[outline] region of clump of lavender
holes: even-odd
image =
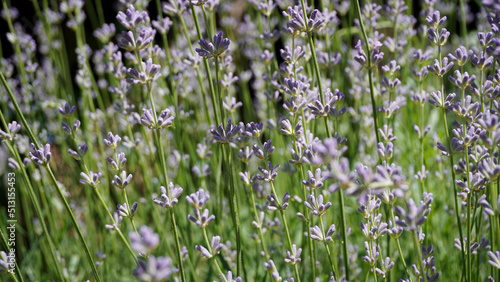
[[[20,3],[3,1],[0,16],[6,27],[0,52],[0,156],[0,170],[6,201],[6,227],[15,222],[16,265],[9,264],[12,233],[1,231],[0,273],[14,281],[35,280],[146,280],[295,281],[380,279],[411,281],[464,280],[500,280],[500,230],[499,101],[500,93],[500,7],[495,1],[426,1],[416,6],[404,1],[264,1],[174,0],[113,2],[70,0],[54,5],[30,1],[35,15],[28,29]],[[35,244],[42,233],[41,250]]]

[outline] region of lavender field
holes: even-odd
[[[379,1],[357,0],[60,0],[21,1],[1,0],[0,17],[0,281],[387,281],[500,281],[500,2],[496,0],[393,0]]]

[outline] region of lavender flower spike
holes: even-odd
[[[7,125],[7,132],[0,130],[0,139],[3,139],[9,141],[13,141],[16,137],[16,133],[20,131],[21,127],[20,123],[19,125],[15,120]],[[9,133],[9,134],[7,133],[8,131]]]
[[[223,144],[227,144],[233,140],[234,136],[238,133],[240,128],[239,125],[237,125],[233,126],[231,120],[232,119],[229,119],[225,128],[224,128],[222,124],[218,126],[217,130],[213,129],[210,130],[211,134],[213,135],[215,140]]]
[[[131,244],[131,248],[141,256],[147,256],[158,247],[160,239],[158,234],[154,233],[152,229],[144,225],[140,227],[140,228],[138,233],[134,232],[129,232],[129,237]]]
[[[74,112],[75,112],[76,108],[75,106],[70,106],[69,103],[66,103],[64,107],[59,107],[58,110],[61,115],[66,118],[70,118]]]
[[[111,181],[112,185],[122,190],[131,182],[132,178],[132,174],[128,174],[124,171],[122,171],[120,175],[121,176],[116,175],[114,176],[114,180]]]
[[[173,262],[170,258],[160,257],[157,258],[152,255],[148,257],[147,261],[140,260],[138,263],[138,269],[134,270],[133,275],[143,281],[165,281],[172,277],[178,270],[173,266]]]
[[[81,178],[79,182],[82,184],[87,185],[89,185],[95,187],[100,183],[100,178],[101,180],[102,174],[100,173],[95,173],[91,171],[90,170],[88,174],[86,174],[83,172],[80,173]]]
[[[213,236],[211,242],[211,251],[208,250],[204,247],[200,245],[196,245],[195,248],[197,250],[201,253],[203,257],[208,258],[210,258],[220,253],[220,252],[224,246],[224,245],[220,243],[221,239],[220,236]]]
[[[33,151],[29,153],[29,156],[34,163],[40,166],[46,166],[49,162],[51,158],[50,145],[51,144],[46,144],[45,146],[38,150],[37,150],[35,146],[32,142],[31,144],[32,148]]]
[[[9,260],[6,252],[2,251],[0,251],[0,273],[6,273],[10,271],[11,269],[11,264],[8,263]]]
[[[198,54],[203,57],[208,58],[217,57],[224,53],[228,49],[230,42],[231,41],[227,38],[223,38],[223,33],[221,32],[217,33],[219,34],[214,35],[212,44],[204,39],[201,39],[197,42],[200,44],[201,48],[197,48],[195,49]]]
[[[171,181],[168,186],[169,191],[168,195],[166,188],[162,186],[160,187],[161,195],[161,199],[154,198],[153,202],[158,205],[165,208],[171,208],[178,203],[178,197],[182,194],[183,190],[183,188],[177,186],[177,188]]]

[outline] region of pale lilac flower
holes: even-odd
[[[286,250],[287,257],[283,260],[287,263],[291,265],[294,265],[300,262],[301,261],[300,257],[302,250],[303,249],[299,248],[297,250],[297,247],[294,243],[292,246],[291,252],[290,250]]]
[[[220,252],[223,248],[224,245],[220,243],[221,237],[219,236],[213,236],[211,241],[211,245],[210,247],[211,251],[200,245],[196,245],[195,248],[197,250],[201,253],[203,257],[208,258],[210,258],[220,253]]]
[[[321,217],[331,206],[331,202],[326,202],[324,205],[323,202],[324,198],[323,195],[319,195],[317,198],[313,195],[309,195],[308,199],[304,203],[304,204],[310,211],[310,215]]]
[[[274,153],[275,148],[276,147],[272,146],[272,141],[270,140],[264,143],[262,148],[256,144],[254,144],[252,148],[253,150],[253,155],[254,155],[258,158],[264,160],[268,160],[271,155],[273,151]]]
[[[69,103],[67,103],[64,105],[64,109],[63,107],[59,107],[58,110],[61,115],[66,118],[71,118],[71,117],[77,108],[74,106],[70,106]]]
[[[130,77],[126,79],[127,82],[134,85],[143,85],[149,83],[158,79],[161,75],[160,69],[161,69],[160,65],[153,64],[152,58],[149,58],[145,63],[141,61],[142,66],[142,70],[140,72],[132,68],[127,69],[127,73]]]
[[[112,224],[107,224],[106,223],[105,228],[111,231],[115,231],[118,230],[121,223],[123,219],[122,215],[121,217],[118,211],[117,211],[113,213],[113,215]]]
[[[115,135],[111,132],[108,132],[108,139],[104,139],[104,144],[113,149],[114,149],[118,146],[121,141],[121,137],[119,135]]]
[[[117,153],[116,160],[111,157],[109,157],[106,159],[107,163],[111,166],[112,169],[117,171],[121,169],[120,168],[124,167],[125,164],[127,160],[124,153],[123,152],[118,154]]]
[[[207,58],[218,57],[222,54],[228,49],[230,42],[229,38],[224,38],[222,32],[217,33],[219,34],[214,35],[213,40],[213,42],[209,42],[204,39],[201,39],[197,42],[200,44],[201,48],[197,48],[195,49],[198,54],[203,57]]]
[[[193,212],[194,212],[194,216],[190,215],[188,215],[188,219],[199,227],[203,228],[207,227],[209,223],[215,220],[215,215],[209,215],[209,209],[205,209],[202,214],[199,209],[194,209]]]
[[[370,248],[369,243],[366,241],[364,242],[366,255],[362,257],[362,260],[369,264],[371,266],[373,266],[376,262],[377,261],[380,254],[379,252],[380,248],[381,247],[376,244],[372,244],[374,245]]]
[[[213,136],[215,140],[223,144],[227,144],[232,141],[235,136],[236,136],[240,129],[239,125],[232,126],[231,119],[229,119],[225,128],[224,128],[222,124],[218,126],[217,130],[213,129],[209,130]]]
[[[130,30],[134,30],[140,23],[144,23],[149,21],[149,17],[147,12],[145,11],[136,11],[134,6],[133,5],[129,5],[127,11],[126,9],[126,13],[121,12],[118,12],[117,19],[126,29]]]
[[[13,141],[15,138],[16,140],[16,134],[20,131],[21,127],[20,123],[19,125],[15,120],[7,125],[7,132],[0,130],[0,139],[3,139],[9,141]]]
[[[490,265],[498,269],[500,269],[500,252],[498,251],[494,252],[490,251],[489,250],[488,255],[490,259],[488,262]]]
[[[288,192],[284,194],[281,204],[278,203],[274,194],[267,196],[267,201],[268,201],[267,205],[267,209],[272,211],[277,210],[285,210],[287,209],[289,205],[289,201],[291,197]]]
[[[137,269],[134,270],[133,275],[141,280],[146,281],[163,281],[168,280],[179,271],[175,268],[171,259],[167,257],[157,257],[150,255],[146,261],[139,260]]]
[[[171,110],[167,108],[160,113],[160,115],[155,122],[152,109],[145,109],[144,107],[143,112],[143,116],[140,118],[139,123],[149,128],[150,129],[161,129],[166,128],[172,126],[175,117],[171,115]]]
[[[131,182],[132,178],[132,174],[128,174],[124,171],[122,171],[120,175],[121,176],[116,175],[114,176],[114,180],[111,181],[111,184],[117,188],[121,189],[122,190]]]
[[[223,277],[218,277],[222,280],[220,281],[231,282],[240,282],[242,281],[241,277],[237,277],[233,279],[233,275],[231,271],[229,271],[226,273],[228,274]]]
[[[332,224],[329,228],[325,235],[318,226],[311,227],[310,231],[311,233],[311,239],[322,242],[329,242],[333,241],[332,235],[335,233],[335,225]]]
[[[100,173],[94,173],[93,171],[89,171],[89,173],[87,174],[83,172],[80,173],[80,175],[81,179],[79,181],[81,184],[88,185],[95,187],[100,183],[100,178],[101,180],[102,174]]]
[[[279,273],[273,260],[270,259],[268,262],[264,262],[264,266],[271,275],[273,282],[276,281],[282,281],[282,279]]]
[[[174,186],[174,185],[171,181],[168,186],[169,191],[167,192],[166,188],[163,186],[160,187],[161,196],[161,199],[156,199],[158,198],[153,199],[153,202],[158,205],[165,208],[171,208],[178,203],[178,197],[182,194],[183,190],[182,188],[178,186]]]
[[[159,246],[160,239],[158,234],[154,233],[152,229],[145,225],[144,225],[139,228],[138,233],[131,231],[129,234],[130,243],[132,250],[136,252],[141,256],[147,257],[149,255]]]
[[[188,196],[186,196],[186,201],[194,208],[200,210],[205,206],[210,198],[210,196],[209,191],[206,191],[200,188],[196,193],[193,193]]]
[[[38,150],[33,143],[31,143],[32,151],[33,152],[29,152],[29,156],[34,163],[40,166],[47,166],[50,161],[52,154],[51,156],[50,148],[50,144],[47,144]]]
[[[258,180],[262,180],[268,182],[272,182],[276,178],[278,170],[279,170],[280,166],[279,164],[274,167],[272,165],[270,161],[268,161],[267,164],[267,170],[266,168],[258,167],[260,174],[256,175],[256,179]]]
[[[125,203],[122,205],[118,204],[117,207],[117,211],[119,215],[125,218],[133,218],[133,217],[137,211],[138,205],[137,201],[136,203],[135,201],[130,210],[127,203]]]

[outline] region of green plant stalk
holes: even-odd
[[[10,16],[10,11],[8,6],[7,5],[7,1],[2,1],[3,5],[3,11],[5,11],[5,16],[9,29],[10,33],[16,38],[14,44],[13,42],[15,52],[17,57],[19,69],[18,70],[21,76],[21,79],[22,83],[26,90],[26,92],[23,92],[24,94],[25,99],[29,100],[29,86],[25,70],[24,61],[22,57],[22,54],[19,43],[17,39],[17,35],[13,26],[12,20]]]
[[[413,234],[415,247],[417,250],[418,263],[417,265],[419,268],[419,270],[423,278],[424,282],[427,282],[427,277],[425,273],[424,274],[424,269],[422,253],[419,242],[418,238],[417,231],[414,231]]]
[[[88,263],[90,264],[90,268],[92,269],[92,273],[96,281],[101,281],[100,277],[97,270],[95,263],[85,240],[72,211],[65,197],[62,192],[56,179],[49,165],[45,166],[45,167],[51,179],[54,186],[55,186],[58,193],[64,204],[65,208],[70,216],[70,217],[79,237],[80,241],[84,248],[87,258]]]
[[[8,243],[3,232],[2,228],[0,228],[0,236],[2,240],[2,244],[3,243],[5,248],[8,249]],[[23,282],[24,280],[18,265],[16,261],[15,264],[15,268],[14,270],[18,276],[21,281]],[[13,277],[15,278],[15,274]],[[17,281],[17,280],[18,279],[14,280]]]
[[[468,48],[467,36],[466,15],[465,11],[464,0],[459,0],[460,9],[461,17],[461,27],[460,25],[461,31],[461,37],[463,38],[465,47]]]
[[[250,185],[249,188],[250,191],[249,191],[253,209],[255,220],[259,222],[258,223],[260,226],[262,222],[260,222],[259,217],[259,215],[257,211],[256,206],[254,194]],[[268,254],[267,248],[265,244],[264,237],[263,233],[261,228],[258,229],[259,234],[259,238],[261,242],[261,246],[263,251],[264,252],[266,261],[270,259],[270,257]]]
[[[395,238],[397,246],[400,259],[401,260],[408,278],[410,282],[412,282],[410,273],[408,269],[402,252],[399,240],[399,237],[398,237],[396,238]],[[393,208],[393,207],[391,204],[390,211],[393,224],[395,224],[395,218]]]
[[[275,189],[273,182],[271,181],[270,183],[272,192],[279,207],[279,211],[284,227],[287,239],[287,240],[290,250],[292,249],[292,244],[289,230],[284,212],[281,208],[281,203]],[[294,269],[297,280],[298,281],[300,282],[300,276],[298,270],[297,264],[294,264]]]
[[[310,257],[311,271],[312,271],[310,279],[314,280],[316,276],[316,259],[313,244],[313,240],[311,239],[310,222],[307,207],[303,206],[303,210],[304,216],[305,216],[307,221],[305,223],[307,231],[308,237],[307,235],[309,246],[309,253]],[[306,187],[302,184],[303,200],[306,201],[307,197],[307,191]],[[295,134],[292,135],[294,149],[297,153],[298,149]],[[305,179],[304,169],[303,166],[300,166],[301,179]],[[297,116],[294,116],[294,125],[296,124],[296,120]]]
[[[101,281],[96,268],[94,261],[84,238],[76,220],[71,209],[56,180],[49,165],[45,167],[50,176],[53,183],[58,193],[64,204],[65,208],[67,212],[70,216],[73,224],[79,236],[80,241],[84,248],[86,255],[94,276],[97,281]],[[1,81],[7,92],[15,108],[17,113],[20,118],[23,125],[27,131],[29,136],[31,140],[34,144],[37,149],[41,149],[33,133],[27,123],[24,116],[21,111],[17,102],[6,82],[5,78],[2,72],[0,72],[0,77]]]
[[[217,270],[220,276],[224,282],[228,282],[217,261],[215,256],[212,257],[212,258],[216,267]],[[206,228],[202,228],[205,241],[205,242],[210,253],[212,253],[212,250],[210,242],[209,242],[206,230]]]
[[[463,235],[460,218],[460,211],[457,196],[457,189],[455,181],[456,181],[456,177],[454,167],[454,161],[453,154],[450,154],[450,168],[452,175],[452,179],[453,183],[452,183],[454,191],[453,197],[454,199],[455,211],[460,239],[463,246]],[[442,116],[445,129],[445,133],[447,141],[449,148],[451,148],[451,139],[449,133],[446,113],[446,109],[442,108]],[[444,84],[443,77],[441,77],[441,88],[442,100],[443,104],[445,95],[444,90]],[[462,252],[463,271],[466,267],[465,251],[462,245]],[[440,67],[442,63],[441,56],[441,46],[438,46],[438,53]]]
[[[186,281],[184,269],[182,259],[181,249],[179,241],[179,237],[174,212],[172,207],[169,210],[171,218],[171,222],[175,237],[175,244],[176,248],[180,274],[181,276],[181,280],[184,282]],[[158,132],[153,132],[153,134],[156,138],[157,144],[159,151],[161,163],[163,168],[163,172],[165,180],[165,184],[167,187],[166,191],[169,198],[171,197],[170,192],[168,188],[168,171],[163,150],[162,138],[161,138],[159,130]],[[157,117],[153,99],[151,91],[151,81],[146,84],[147,88],[147,94],[149,98],[152,107],[154,122],[157,126]],[[138,54],[137,50],[135,54]]]
[[[333,277],[336,281],[337,277],[337,272],[335,268],[335,266],[332,259],[332,255],[328,244],[325,240],[324,242],[324,246],[327,253],[328,258],[331,269],[333,274]],[[321,231],[324,235],[325,233],[325,231],[323,221],[321,217],[320,218],[320,223]]]
[[[98,197],[102,205],[105,209],[113,224],[117,225],[117,221],[116,223],[104,200],[99,192],[99,190],[94,185],[93,189]],[[136,263],[138,263],[137,257],[131,248],[127,240],[119,228],[117,228],[115,229],[126,246],[129,252],[130,252]]]
[[[368,71],[370,90],[371,102],[373,114],[374,127],[376,136],[377,144],[381,141],[380,140],[378,129],[377,112],[375,97],[373,81],[372,72],[373,68],[371,58],[371,54],[370,49],[368,44],[368,40],[364,25],[362,19],[360,8],[359,0],[354,0],[356,9],[361,30],[364,40],[366,44],[366,55],[368,63]]]
[[[64,277],[63,272],[60,267],[59,261],[57,260],[56,249],[52,239],[46,225],[42,210],[39,203],[28,175],[24,166],[21,158],[14,144],[10,144],[6,142],[5,143],[20,166],[24,181],[26,186],[37,216],[40,220],[41,227],[47,239],[51,256],[54,262],[55,267],[60,280],[66,281],[67,279]],[[21,281],[23,281],[21,274],[19,273]],[[2,115],[1,110],[0,115]]]
[[[208,62],[208,61],[205,57],[204,61],[204,65],[206,70],[207,78],[209,85],[212,103],[212,106],[214,114],[216,125],[220,125],[220,120],[219,115],[222,113],[218,113],[217,108],[217,102],[216,97],[215,90],[212,79],[210,69]],[[198,35],[199,39],[203,39],[199,23],[194,6],[195,5],[191,5],[191,9],[192,13],[191,14],[195,23],[196,30]],[[183,20],[180,16],[181,24],[183,24],[183,29],[186,37],[189,44],[190,45],[189,37],[187,35],[187,28],[186,28]],[[199,81],[201,82],[201,80],[199,77]],[[192,46],[191,49],[192,51]]]
[[[221,122],[222,122],[224,126],[225,122],[225,115],[223,105],[223,101],[220,84],[219,78],[219,57],[216,57],[214,58],[215,62],[215,70],[216,86],[216,90],[218,98],[219,109],[219,113],[221,118]]]
[[[232,155],[229,145],[226,152],[226,147],[222,147],[222,152],[223,158],[226,162],[226,167],[225,175],[229,182],[229,201],[233,223],[235,230],[235,234],[237,246],[237,276],[240,276],[242,264],[241,266],[241,255],[242,257],[241,248],[241,240],[240,227],[239,216],[238,203],[234,187],[233,175],[232,170]]]

